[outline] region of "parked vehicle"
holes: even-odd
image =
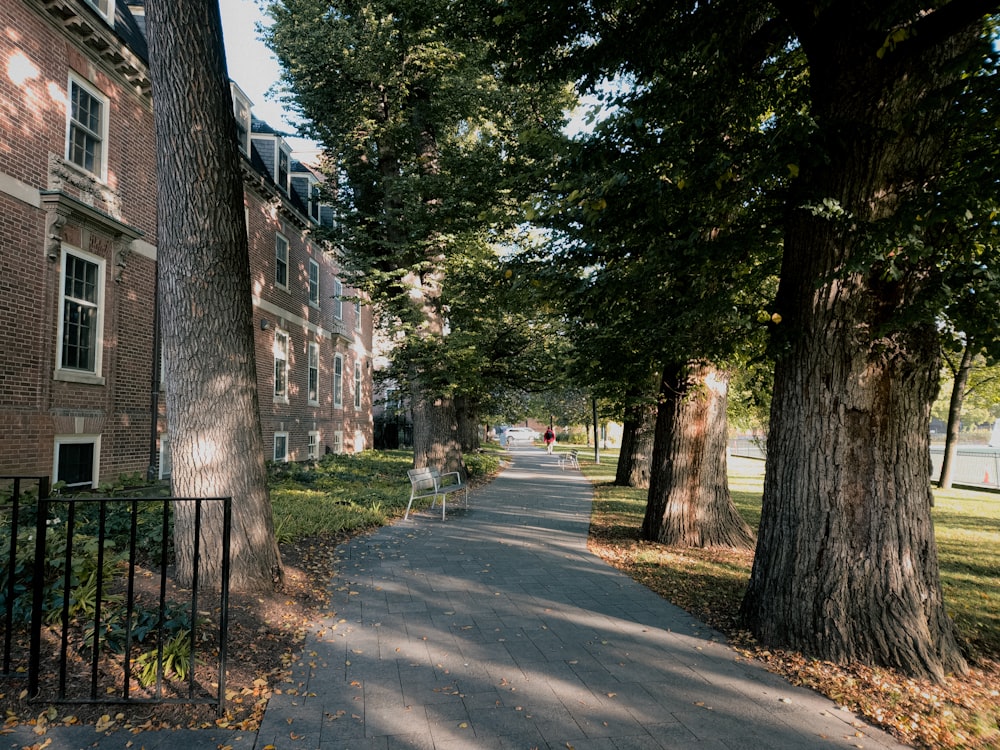
[[[533,442],[540,439],[540,434],[536,431],[528,427],[520,427],[516,426],[507,428],[504,434],[507,443],[524,442]]]

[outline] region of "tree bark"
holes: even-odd
[[[943,489],[948,489],[952,487],[952,477],[954,461],[957,450],[962,408],[974,358],[971,338],[966,344],[960,364],[955,374],[952,391],[950,396],[944,453],[938,482],[938,486]]]
[[[623,435],[615,481],[615,485],[643,489],[649,488],[652,461],[655,438],[655,429],[657,413],[657,406],[654,395],[661,376],[657,373],[650,393],[636,393],[631,403],[626,407],[623,428]]]
[[[641,531],[642,538],[675,546],[748,548],[753,546],[753,533],[733,505],[728,485],[727,466],[727,421],[728,377],[710,364],[699,362],[664,367],[656,423],[652,467],[646,512]]]
[[[259,418],[253,334],[250,267],[238,149],[223,50],[221,22],[217,0],[162,0],[148,5],[148,27],[157,152],[158,188],[158,288],[165,364],[164,380],[172,461],[172,489],[175,496],[187,498],[228,496],[232,498],[231,587],[236,590],[271,590],[282,581],[282,567],[274,533]],[[198,576],[202,585],[218,586],[221,580],[222,507],[206,503],[202,510]],[[185,585],[192,582],[195,542],[193,503],[180,503],[176,509],[174,527],[178,579]]]
[[[894,667],[919,677],[941,680],[947,672],[966,669],[944,607],[930,510],[929,451],[930,406],[938,388],[939,344],[935,325],[898,318],[898,311],[919,297],[925,277],[915,260],[901,278],[883,274],[863,231],[893,217],[911,189],[926,189],[938,173],[942,139],[951,137],[939,118],[947,102],[940,89],[961,73],[956,58],[971,49],[979,33],[972,25],[950,41],[908,56],[902,48],[881,56],[872,54],[872,38],[858,29],[877,28],[880,20],[857,17],[882,11],[871,4],[848,17],[845,3],[817,20],[802,14],[800,22],[826,25],[798,30],[808,43],[813,114],[826,151],[814,160],[804,160],[790,200],[773,338],[777,354],[759,542],[741,613],[743,622],[763,644],[796,649],[821,659]]]
[[[457,422],[457,435],[461,450],[465,452],[477,451],[481,447],[480,436],[480,427],[478,419],[479,415],[478,405],[475,399],[469,396],[458,396],[454,399],[455,403]]]

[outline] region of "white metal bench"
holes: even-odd
[[[579,463],[578,458],[579,450],[573,449],[568,452],[559,454],[559,467],[565,470],[568,467],[579,469]]]
[[[408,475],[411,485],[411,493],[404,518],[407,519],[414,500],[429,497],[434,497],[431,508],[435,506],[439,497],[441,498],[442,508],[442,520],[445,520],[446,502],[448,495],[460,491],[464,491],[464,504],[468,509],[468,489],[459,472],[448,472],[442,475],[437,469],[429,468],[407,470]]]

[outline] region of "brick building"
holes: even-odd
[[[161,392],[156,311],[156,182],[151,99],[141,15],[116,0],[11,0],[0,5],[0,475],[44,475],[83,487],[133,472],[167,475],[170,465]],[[332,217],[316,198],[317,174],[293,157],[283,137],[252,117],[251,102],[233,86],[234,114],[241,143],[252,274],[255,332],[263,438],[273,460],[302,460],[328,452],[350,452],[372,447],[371,314],[339,280],[335,254],[314,239],[311,230]]]

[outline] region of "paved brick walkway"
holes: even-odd
[[[724,646],[723,637],[591,555],[586,548],[591,488],[577,471],[561,471],[554,458],[535,448],[515,449],[513,466],[470,496],[470,509],[449,510],[447,522],[428,510],[343,545],[329,618],[316,624],[290,686],[270,701],[258,736],[189,732],[100,737],[76,746],[68,734],[51,732],[50,750],[90,747],[262,750],[270,744],[279,750],[482,750],[505,749],[639,750],[701,748],[713,750],[904,747],[811,691],[795,688]]]

